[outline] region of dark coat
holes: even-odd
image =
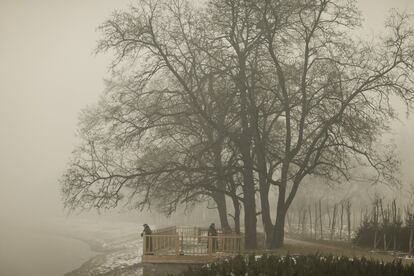
[[[141,232],[141,236],[142,238],[144,234],[147,235],[152,235],[152,231],[148,225],[144,226],[144,229],[142,233]]]
[[[144,237],[145,234],[145,254],[153,254],[153,244],[151,234],[152,236],[152,231],[148,225],[145,225],[144,228],[143,232],[141,233],[141,237]]]
[[[208,236],[218,236],[218,233],[216,229],[212,226],[210,226],[208,230]]]
[[[218,241],[216,237],[218,236],[218,233],[216,229],[211,224],[208,230],[208,236],[210,236],[214,237],[209,241],[207,245],[209,249],[209,245],[211,242],[212,247],[212,249],[211,247],[212,252],[216,252],[216,251],[218,247]]]

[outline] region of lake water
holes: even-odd
[[[39,232],[32,232],[28,230],[14,229],[4,229],[0,224],[0,276],[60,276],[77,268],[96,254],[90,250],[89,246],[83,242],[77,240],[56,235]]]

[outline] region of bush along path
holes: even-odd
[[[394,200],[389,204],[383,204],[382,199],[376,198],[373,203],[372,212],[366,214],[359,228],[356,233],[353,243],[358,246],[371,248],[375,251],[379,250],[386,251],[401,251],[406,252],[411,256],[413,255],[414,243],[414,213],[411,206],[405,206],[405,212],[402,212],[402,208],[397,206],[396,200]]]
[[[250,256],[248,257],[240,256],[220,262],[207,265],[197,269],[190,269],[180,275],[185,276],[245,276],[257,276],[261,275],[265,276],[269,275],[280,276],[355,276],[410,276],[414,275],[414,264],[406,265],[397,260],[390,263],[385,263],[363,258],[359,259],[346,257],[313,255],[301,256],[282,256],[265,255],[261,256]]]

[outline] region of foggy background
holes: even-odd
[[[73,149],[78,142],[76,135],[79,112],[89,105],[95,104],[104,89],[103,79],[109,74],[107,69],[112,57],[93,54],[99,35],[97,29],[111,14],[114,9],[125,9],[131,0],[0,0],[0,275],[22,275],[43,276],[56,275],[55,272],[39,271],[43,267],[55,262],[57,266],[49,271],[71,271],[93,255],[87,245],[75,240],[63,241],[58,236],[52,239],[32,233],[24,235],[4,235],[9,227],[36,228],[56,230],[59,224],[62,228],[76,226],[70,222],[78,218],[75,214],[68,217],[62,206],[59,180],[65,170]],[[401,121],[394,124],[392,133],[402,162],[402,177],[403,191],[409,191],[414,181],[414,119],[405,117],[405,107],[399,107]],[[414,0],[357,0],[365,21],[362,36],[370,38],[381,32],[390,9],[405,10],[414,14]],[[116,218],[131,222],[130,229],[136,232],[146,218],[140,213],[119,214],[115,211],[110,215],[104,213],[100,220],[112,220]],[[20,274],[9,272],[19,265],[18,260],[29,260],[33,263],[37,262],[37,270],[30,267],[21,268]],[[149,224],[170,223],[160,215],[147,220]],[[36,250],[46,243],[53,246],[39,255]],[[98,219],[97,212],[92,212],[84,217]],[[189,214],[186,220],[196,220],[197,214]],[[28,247],[18,247],[19,243],[33,243]],[[61,246],[64,242],[66,249],[63,255]],[[209,220],[201,216],[203,223]],[[4,264],[9,265],[4,272]]]
[[[9,222],[22,222],[29,224],[35,221],[66,217],[61,202],[58,180],[64,171],[72,150],[77,143],[76,132],[79,112],[88,105],[96,103],[104,88],[103,82],[111,57],[93,54],[99,34],[95,29],[117,8],[127,8],[128,0],[36,0],[0,0],[0,225]],[[414,0],[359,0],[359,5],[365,19],[365,33],[360,35],[372,36],[381,31],[390,8],[402,9],[414,14]],[[414,161],[414,119],[405,117],[405,110],[401,109],[401,122],[395,124],[394,135],[402,160],[403,184],[408,185],[414,180],[414,172],[411,168]]]
[[[63,216],[58,180],[62,174],[76,142],[76,130],[79,111],[86,106],[95,102],[104,87],[103,80],[110,57],[96,56],[93,53],[98,36],[96,29],[111,13],[115,8],[124,6],[129,2],[120,0],[68,1],[44,0],[40,1],[0,0],[0,7],[0,181],[0,220],[15,218],[22,220]]]

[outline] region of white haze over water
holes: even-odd
[[[59,276],[71,271],[80,266],[89,259],[96,254],[92,252],[87,244],[81,241],[62,236],[19,229],[0,229],[1,246],[0,247],[0,276]]]

